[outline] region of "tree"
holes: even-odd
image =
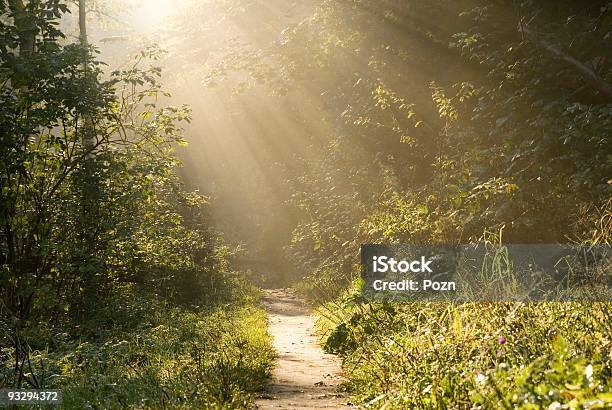
[[[53,320],[83,320],[97,300],[111,296],[120,267],[132,264],[139,256],[121,253],[110,244],[125,242],[133,249],[138,249],[138,244],[130,242],[136,230],[141,232],[140,241],[165,241],[159,237],[175,234],[181,227],[182,218],[176,213],[179,206],[188,209],[202,203],[197,197],[185,198],[173,172],[175,162],[170,145],[182,141],[179,122],[188,119],[189,113],[185,107],[156,108],[154,101],[161,91],[157,81],[159,69],[152,67],[140,68],[142,61],[155,55],[155,50],[145,50],[130,69],[113,73],[109,81],[99,81],[100,65],[81,44],[60,44],[64,35],[55,28],[57,21],[68,9],[64,2],[42,1],[1,3],[0,74],[0,239],[0,320],[7,320],[11,327],[15,354],[15,385],[26,382],[36,387],[38,381],[25,377],[29,354],[22,330],[43,317]],[[162,280],[125,275],[124,280],[145,282],[171,293]],[[138,207],[139,197],[147,196],[152,204],[175,219],[162,219],[156,209]],[[159,223],[145,229],[145,218],[135,216],[144,212]],[[166,196],[171,192],[176,198],[170,202]],[[122,179],[133,185],[121,185]],[[152,185],[153,178],[160,186]]]

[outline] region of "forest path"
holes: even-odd
[[[315,318],[311,315],[305,302],[289,289],[264,290],[263,302],[268,314],[269,330],[274,340],[274,346],[279,356],[267,390],[256,403],[257,409],[304,409],[349,408],[347,404],[348,398],[342,393],[338,392],[338,385],[342,382],[340,361],[338,357],[323,352],[317,342],[315,331]]]

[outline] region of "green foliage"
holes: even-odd
[[[151,64],[161,53],[155,48],[144,49],[126,69],[103,74],[103,63],[95,61],[95,50],[67,43],[56,25],[68,8],[65,1],[0,2],[0,354],[0,387],[58,388],[63,391],[66,408],[191,408],[195,407],[246,408],[269,371],[272,355],[263,312],[250,307],[255,294],[242,275],[230,266],[234,252],[213,228],[207,210],[208,198],[186,190],[177,174],[176,145],[185,145],[181,127],[191,119],[189,107],[159,105],[158,99],[170,96],[159,86],[160,69]]]
[[[351,376],[348,387],[360,402],[369,403],[375,408],[507,408],[579,408],[604,408],[610,405],[610,375],[609,304],[544,303],[532,304],[510,303],[449,305],[445,303],[357,304],[354,294],[339,302],[331,303],[321,309],[322,319],[321,326],[327,330],[326,348],[345,356],[345,367]]]
[[[273,90],[297,90],[301,102],[321,108],[329,136],[294,166],[302,166],[290,203],[300,210],[300,220],[287,251],[299,268],[301,288],[325,303],[319,311],[327,331],[323,347],[344,356],[350,386],[358,402],[385,408],[592,408],[609,406],[610,374],[609,305],[553,304],[525,305],[364,304],[355,290],[344,297],[357,275],[360,243],[467,243],[491,239],[491,231],[506,243],[610,243],[610,139],[612,123],[610,97],[597,82],[612,82],[609,53],[611,7],[606,0],[580,4],[569,1],[364,1],[323,1],[308,18],[285,30],[271,51],[263,50],[253,73],[278,73],[268,81]],[[562,339],[566,341],[567,355],[557,351]]]
[[[596,77],[609,82],[611,69],[605,51],[609,33],[610,7],[604,0],[582,7],[570,2],[485,2],[474,0],[455,2],[441,0],[432,2],[360,1],[323,1],[313,14],[300,24],[282,31],[282,39],[265,61],[253,67],[254,75],[281,66],[270,85],[309,90],[298,95],[307,103],[323,107],[330,135],[301,166],[309,171],[298,176],[291,203],[301,210],[301,223],[288,250],[304,268],[301,276],[351,278],[353,267],[341,261],[332,267],[322,255],[333,255],[329,260],[339,261],[357,252],[359,243],[385,241],[456,243],[481,240],[484,232],[498,232],[502,227],[506,242],[554,242],[590,236],[576,216],[589,207],[601,208],[612,192],[609,180],[611,119],[609,98],[572,64],[542,46],[540,41],[588,66]],[[321,95],[321,99],[307,99],[310,94]]]
[[[594,367],[592,363],[588,363],[585,357],[577,356],[563,337],[555,337],[551,351],[546,355],[541,356],[527,366],[512,369],[505,363],[500,363],[490,376],[479,377],[481,381],[473,393],[473,400],[486,406],[497,408],[520,408],[524,409],[535,408],[563,409],[576,408],[591,409],[606,408],[612,405],[609,382],[605,379],[610,377],[610,367],[604,363],[602,367]],[[606,355],[602,360],[610,360]]]
[[[29,2],[25,10],[15,4],[3,9],[7,34],[21,32],[21,14],[32,16],[28,24],[41,24],[27,36],[35,42],[31,52],[25,52],[24,45],[10,36],[3,39],[1,118],[2,138],[0,210],[3,228],[0,245],[2,312],[19,320],[54,312],[52,317],[79,318],[92,306],[111,298],[114,288],[131,284],[182,303],[195,303],[205,294],[214,300],[229,297],[231,286],[223,285],[222,275],[233,276],[227,260],[231,252],[206,222],[206,198],[184,190],[176,174],[177,161],[173,153],[174,144],[183,143],[181,123],[190,121],[188,107],[158,106],[157,99],[165,94],[158,83],[160,70],[146,62],[159,54],[155,49],[143,50],[128,69],[112,73],[107,81],[101,81],[101,63],[94,60],[92,52],[74,44],[61,45],[59,31],[49,37],[47,25],[54,26],[66,6],[57,2]],[[23,69],[30,74],[21,77]]]
[[[58,329],[40,324],[31,337],[41,347],[33,347],[28,353],[33,367],[28,377],[37,379],[41,388],[57,388],[62,390],[65,408],[84,408],[90,406],[94,408],[250,408],[254,393],[260,389],[267,378],[273,358],[271,341],[266,331],[266,318],[263,311],[252,307],[188,311],[171,307],[164,303],[147,298],[137,300],[137,304],[146,305],[141,318],[134,328],[98,328],[94,337],[79,340],[66,333],[56,333]],[[0,385],[10,385],[14,357],[9,349],[3,349]]]

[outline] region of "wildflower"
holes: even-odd
[[[593,377],[593,367],[590,363],[585,369],[585,374],[586,378],[590,381],[592,381]]]
[[[504,336],[500,336],[498,340],[498,342],[499,344],[504,345],[506,342],[507,341],[505,337]]]

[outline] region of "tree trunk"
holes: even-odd
[[[85,47],[87,46],[87,39],[86,16],[86,0],[79,0],[79,35],[81,45]]]
[[[9,0],[8,3],[10,9],[13,15],[15,24],[19,31],[19,55],[25,57],[30,55],[34,52],[36,32],[28,28],[27,20],[28,18],[28,13],[25,8],[24,4],[22,0]]]

